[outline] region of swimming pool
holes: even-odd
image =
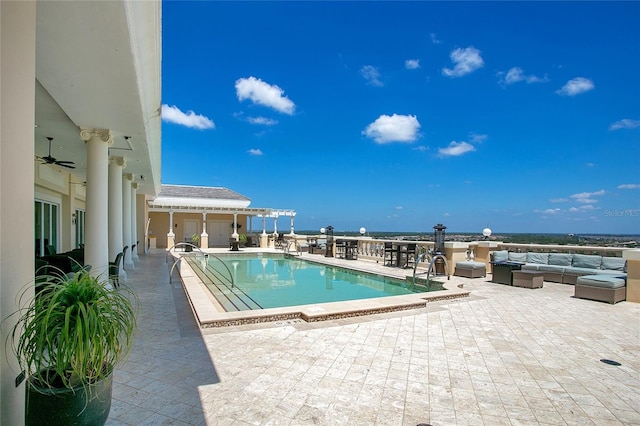
[[[373,298],[420,293],[442,289],[437,286],[430,288],[419,286],[415,287],[406,281],[317,263],[298,258],[276,254],[259,253],[250,255],[222,255],[217,258],[212,257],[207,261],[187,258],[195,273],[227,312],[273,308]],[[230,274],[233,278],[233,285],[223,278]]]

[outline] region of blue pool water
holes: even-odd
[[[206,279],[204,270],[196,271],[206,285],[227,310],[242,310],[281,307],[381,297],[417,293],[429,290],[423,287],[415,288],[404,281],[320,264],[297,258],[268,254],[219,256],[220,260],[210,257],[207,270],[215,269],[217,275],[229,275],[219,261],[224,261],[233,277],[234,286],[222,285],[219,279]]]

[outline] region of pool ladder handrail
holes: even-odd
[[[431,275],[434,263],[438,259],[443,259],[444,261],[447,278],[447,280],[450,280],[450,276],[448,263],[446,257],[442,254],[438,253],[433,256],[429,253],[421,253],[420,255],[416,256],[414,264],[413,273],[413,283],[415,286],[416,280],[416,275],[421,275],[426,274],[423,272],[419,274],[416,272],[418,264],[422,261],[430,257],[429,265],[428,269],[426,273],[427,277],[427,285],[429,288],[430,284]]]
[[[167,253],[167,256],[177,247],[185,246],[191,246],[197,250],[196,257],[201,255],[207,259],[212,257],[218,260],[224,267],[227,271],[229,276],[228,281],[233,289],[235,285],[232,273],[224,261],[214,254],[212,253],[206,253],[202,251],[200,247],[194,245],[194,244],[186,242],[176,243]],[[174,261],[170,271],[169,283],[172,284],[172,274],[174,269],[182,259],[186,255],[182,254],[176,259],[173,255]],[[168,256],[164,259],[167,263]],[[221,275],[224,279],[225,277]]]
[[[292,244],[295,248],[296,242],[295,240],[289,240],[285,246],[284,247],[284,253],[287,254],[292,255],[291,252],[292,251],[291,248]],[[296,249],[294,249],[295,255],[300,256],[301,254],[301,252]]]

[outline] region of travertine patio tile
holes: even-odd
[[[150,255],[142,257],[138,268],[129,272],[129,283],[141,299],[140,331],[128,360],[114,375],[114,397],[108,425],[160,424],[227,425],[272,424],[297,425],[317,424],[416,425],[421,422],[433,425],[506,424],[577,425],[640,424],[640,306],[624,302],[611,305],[571,298],[573,287],[549,282],[535,291],[493,284],[481,279],[464,281],[472,296],[465,299],[430,303],[423,309],[317,323],[258,324],[200,331],[195,325],[181,287],[168,285],[168,269],[163,256]],[[622,362],[618,368],[600,363],[602,357]]]

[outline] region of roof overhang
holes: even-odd
[[[165,204],[160,204],[150,201],[148,202],[149,212],[150,213],[156,212],[191,213],[231,214],[242,214],[250,216],[260,216],[271,217],[272,210],[267,208],[254,208],[242,207],[220,206],[190,206],[182,204],[177,205]]]
[[[154,195],[159,194],[161,182],[161,1],[139,1],[111,0],[107,1],[37,1],[36,18],[36,107],[35,154],[41,157],[47,155],[48,148],[47,135],[54,138],[52,155],[59,159],[75,161],[77,168],[71,172],[83,181],[86,177],[86,148],[80,137],[80,128],[110,129],[113,139],[109,155],[125,157],[126,163],[124,172],[132,174],[138,184],[139,193]]]

